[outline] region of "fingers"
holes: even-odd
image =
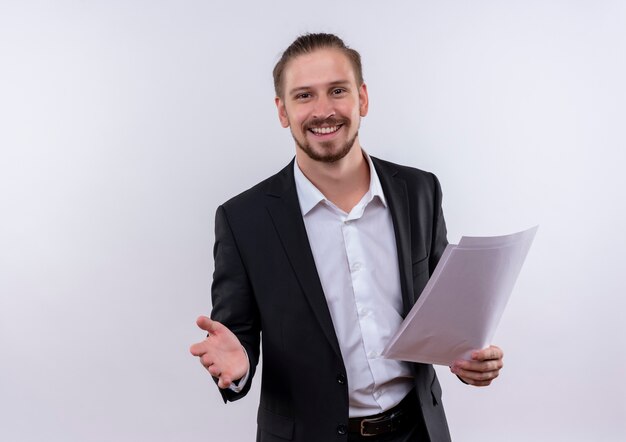
[[[218,387],[223,389],[225,388],[229,388],[232,383],[232,376],[226,373],[222,373],[221,369],[215,364],[210,365],[205,367],[211,375],[213,377],[218,379]],[[201,358],[201,362],[204,364]]]
[[[212,362],[208,362],[206,358],[202,357],[200,361],[210,374],[213,377],[218,379],[218,384],[219,388],[227,388],[232,384],[231,376],[223,373],[222,372],[221,368],[218,367],[218,365]]]
[[[472,354],[472,359],[478,361],[484,361],[489,360],[502,359],[504,355],[502,350],[496,346],[492,345],[484,349],[475,351]]]
[[[499,347],[493,346],[472,352],[472,360],[456,360],[450,368],[452,372],[458,376],[464,381],[469,384],[477,386],[488,386],[493,380],[499,376],[499,372],[503,367],[503,352]]]
[[[201,316],[197,318],[196,322],[199,328],[208,332],[209,333],[214,333],[218,331],[223,325],[217,321],[214,321],[209,318],[205,316]]]
[[[219,377],[218,386],[218,387],[222,389],[229,388],[232,383],[232,379],[230,377],[223,375]]]
[[[200,356],[206,352],[204,347],[203,342],[199,342],[191,345],[189,351],[194,356]],[[211,320],[205,316],[201,316],[197,318],[196,323],[201,329],[205,329],[206,325],[204,320]]]
[[[194,356],[202,356],[206,351],[204,344],[204,342],[198,342],[200,343],[193,344],[190,348],[190,353]]]
[[[499,376],[499,370],[487,371],[474,371],[468,370],[453,366],[451,367],[451,371],[462,379],[462,380],[471,385],[478,386],[487,386],[491,384],[491,382]]]
[[[213,377],[218,378],[222,375],[223,369],[221,363],[212,359],[208,354],[203,354],[199,359],[200,362],[204,367]]]
[[[468,371],[483,372],[500,370],[504,366],[502,359],[496,359],[498,360],[478,361],[467,361],[465,360],[457,361],[453,364],[453,368],[454,367]]]
[[[214,321],[209,318],[205,316],[201,316],[197,318],[196,322],[199,328],[206,331],[210,334],[214,334],[219,333],[219,330],[225,327],[217,321]],[[200,356],[208,351],[206,344],[206,339],[203,341],[195,344],[190,347],[190,351],[192,355],[196,356]]]
[[[207,369],[213,366],[214,366],[215,362],[216,362],[213,357],[206,353],[204,353],[204,354],[200,356],[200,363]]]
[[[222,374],[220,369],[218,368],[217,368],[214,364],[207,367],[206,367],[210,374],[214,377],[219,378],[221,375]]]

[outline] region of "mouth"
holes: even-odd
[[[337,125],[332,126],[316,127],[312,127],[308,128],[308,131],[314,135],[319,137],[330,136],[334,134],[340,130],[343,125],[344,124],[339,124]]]

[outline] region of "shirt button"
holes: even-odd
[[[338,384],[343,385],[347,384],[346,383],[346,377],[342,374],[338,374],[336,379]]]
[[[357,271],[361,269],[362,265],[362,264],[358,262],[353,265],[353,270]]]
[[[347,426],[343,424],[339,424],[337,427],[337,432],[339,435],[343,435],[347,434]]]

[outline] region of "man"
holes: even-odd
[[[212,290],[213,305],[212,318],[199,317],[198,326],[209,333],[206,339],[190,348],[217,381],[224,400],[236,400],[247,394],[259,357],[260,332],[263,337],[263,368],[257,441],[321,441],[346,440],[413,441],[448,441],[450,437],[442,405],[440,386],[432,365],[386,360],[379,354],[421,292],[447,244],[438,180],[432,174],[369,157],[361,148],[358,133],[360,119],[368,113],[368,92],[362,77],[360,56],[332,34],[308,34],[294,40],[274,69],[277,113],[282,126],[291,130],[296,146],[296,158],[284,170],[219,207],[216,216],[215,269]],[[467,384],[488,385],[502,368],[502,351],[494,346],[474,352],[472,361],[457,361],[450,369]]]

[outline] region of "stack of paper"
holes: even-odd
[[[445,365],[451,365],[456,359],[470,359],[471,351],[487,347],[491,341],[537,230],[537,226],[522,232],[499,237],[463,237],[458,245],[448,245],[431,277],[419,298],[383,352],[384,358]]]

